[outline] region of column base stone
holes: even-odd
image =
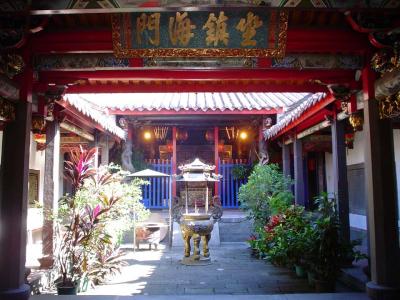
[[[375,283],[371,281],[366,284],[366,288],[368,296],[372,299],[377,300],[395,300],[400,299],[400,287],[393,287],[381,285]]]
[[[26,284],[23,284],[17,289],[0,290],[0,300],[25,300],[29,299],[30,295],[30,286]]]

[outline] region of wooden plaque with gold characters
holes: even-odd
[[[139,57],[272,57],[279,58],[285,55],[288,16],[286,11],[274,10],[244,10],[235,11],[219,11],[136,12],[113,15],[112,21],[113,46],[115,55],[120,58]]]

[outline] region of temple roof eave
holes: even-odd
[[[264,130],[264,137],[267,141],[275,138],[280,135],[292,124],[296,121],[300,119],[305,113],[322,101],[327,98],[327,94],[323,93],[316,93],[307,98],[306,100],[291,108],[280,116],[278,116],[278,122],[274,125],[268,129]]]

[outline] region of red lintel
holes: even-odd
[[[332,83],[350,83],[354,81],[355,74],[355,70],[332,69],[328,70],[298,70],[276,69],[271,70],[259,69],[240,69],[218,70],[186,70],[172,69],[168,70],[160,69],[145,69],[127,70],[108,70],[86,71],[42,71],[39,75],[39,81],[43,83],[58,83],[58,80],[73,82],[77,80],[94,80],[111,81],[115,80],[160,81],[168,81],[172,83],[178,80],[181,82],[190,82],[194,80],[200,80],[206,83],[213,84],[217,80],[236,80],[240,81],[251,80],[278,80],[309,81],[318,79],[327,84]]]
[[[327,91],[326,86],[310,83],[297,84],[295,83],[271,83],[267,82],[261,83],[240,83],[234,84],[230,82],[223,82],[215,84],[205,84],[198,81],[190,82],[176,83],[164,82],[161,84],[154,83],[146,84],[122,84],[124,83],[114,84],[76,85],[68,87],[68,93],[146,93],[191,92],[307,92],[314,93]],[[43,85],[36,85],[34,91],[47,91],[47,84]]]
[[[369,46],[367,38],[363,35],[351,30],[319,28],[314,29],[298,28],[288,28],[287,35],[286,53],[363,53]],[[41,32],[33,36],[32,52],[36,54],[41,53],[90,53],[113,52],[112,37],[111,29],[99,30],[84,30],[56,32]]]
[[[310,119],[305,120],[300,124],[296,127],[295,131],[298,133],[299,133],[321,122],[325,119],[325,116],[332,116],[333,118],[333,112],[325,108],[322,109],[314,115],[309,118]]]
[[[124,110],[116,109],[110,109],[109,107],[108,112],[110,114],[118,115],[137,116],[149,116],[172,115],[264,115],[282,113],[282,108],[273,109],[273,108],[269,109],[255,110],[257,109],[250,110],[246,109],[242,110],[231,110],[227,109],[223,111],[219,110],[220,109],[212,110],[210,109],[206,111],[200,110],[195,110],[191,109],[189,110],[181,109],[177,111],[175,110],[169,110],[165,109],[159,110],[153,109],[155,110],[147,110],[143,111],[133,110],[133,111],[128,109]]]

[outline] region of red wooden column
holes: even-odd
[[[174,176],[177,172],[177,150],[176,137],[177,129],[175,125],[172,129],[172,144],[173,148],[172,159],[172,173]],[[176,181],[177,180],[173,179],[172,186],[172,195],[174,198],[177,194],[176,185]]]
[[[400,271],[399,242],[397,218],[397,205],[395,163],[392,123],[389,119],[380,120],[378,102],[375,98],[375,75],[367,65],[363,70],[364,115],[365,153],[365,181],[367,206],[369,243],[370,253],[371,281],[366,284],[368,295],[374,299],[400,299]]]
[[[215,126],[214,129],[214,137],[215,145],[214,149],[215,155],[215,173],[218,174],[219,172],[219,154],[218,150],[219,146],[219,130],[218,126]],[[215,182],[215,190],[214,194],[217,196],[219,196],[219,191],[218,182]]]
[[[5,126],[3,138],[2,161],[0,179],[0,217],[1,223],[0,246],[0,299],[15,300],[24,300],[29,299],[30,287],[24,283],[24,277],[26,254],[27,220],[28,186],[29,156],[31,121],[32,109],[32,91],[33,73],[28,60],[25,60],[26,65],[26,69],[23,75],[23,85],[20,91],[20,100],[15,105],[15,110],[16,119]]]

